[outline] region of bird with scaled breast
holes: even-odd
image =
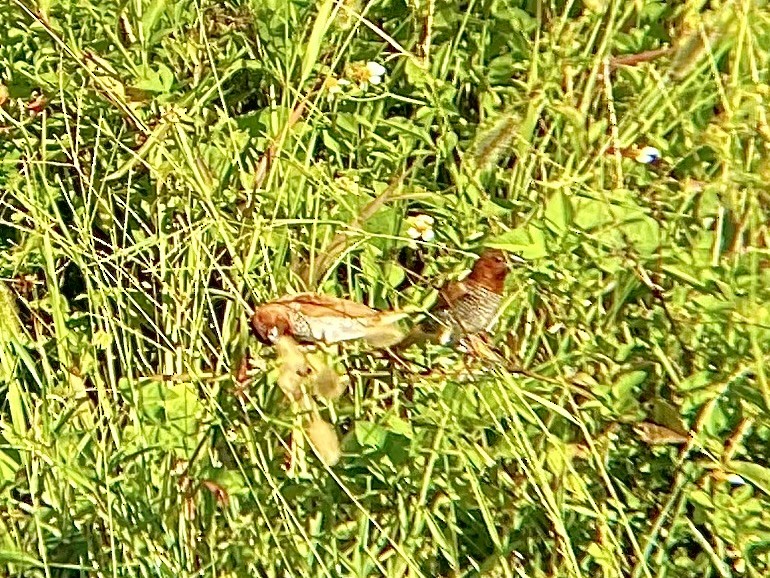
[[[403,341],[399,343],[399,349],[414,344],[422,344],[426,342],[448,345],[453,344],[463,338],[484,332],[493,321],[502,303],[504,285],[509,269],[504,253],[494,248],[484,251],[474,264],[470,274],[465,279],[448,283],[439,291],[439,303],[430,311],[431,318],[414,327]]]

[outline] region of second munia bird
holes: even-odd
[[[401,344],[402,348],[414,343],[431,342],[446,345],[456,342],[464,337],[481,333],[492,323],[502,303],[502,295],[505,281],[509,270],[504,254],[498,250],[486,250],[474,264],[471,272],[467,278],[447,284],[439,293],[439,302],[431,312],[432,317],[414,328]]]

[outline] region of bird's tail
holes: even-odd
[[[404,330],[398,323],[409,315],[405,312],[397,312],[387,311],[381,313],[374,322],[362,328],[362,337],[369,346],[376,348],[385,348],[394,346],[403,340],[406,334]]]
[[[364,332],[363,338],[368,345],[374,348],[384,348],[391,347],[400,343],[405,338],[405,331],[396,325],[379,325],[377,326],[367,327]]]
[[[444,326],[434,320],[430,320],[415,325],[403,339],[397,343],[397,349],[405,349],[413,345],[422,346],[428,344],[443,344],[445,341],[444,336],[445,330]]]

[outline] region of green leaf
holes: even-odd
[[[166,0],[151,0],[148,8],[144,12],[141,20],[145,38],[149,37],[165,10],[166,6]]]
[[[728,428],[730,421],[727,408],[724,407],[721,398],[720,401],[714,405],[713,410],[708,414],[708,418],[703,423],[703,431],[715,438],[720,437],[724,431]]]
[[[318,10],[313,27],[305,51],[302,63],[299,86],[301,86],[308,77],[317,61],[320,50],[323,44],[323,39],[331,21],[330,16],[334,4],[334,0],[324,0]]]
[[[0,434],[0,446],[7,449],[0,449],[0,484],[13,483],[16,475],[21,466],[19,452],[10,448],[9,440]]]
[[[616,413],[623,416],[632,416],[639,407],[638,395],[637,388],[647,379],[647,374],[645,371],[637,370],[622,374],[613,385],[611,389],[612,396],[614,399],[613,407]]]
[[[24,338],[22,331],[14,295],[5,283],[0,281],[0,348],[14,340],[22,343],[26,341]]]
[[[606,138],[608,123],[606,119],[601,119],[591,123],[588,129],[588,138],[587,136],[588,143],[593,143],[603,138]]]
[[[444,529],[446,529],[446,525],[435,521],[432,512],[426,512],[424,518],[431,535],[432,540],[438,547],[446,558],[456,564],[456,553],[450,542],[444,533]]]
[[[679,383],[678,390],[684,392],[701,389],[707,387],[712,384],[715,376],[713,372],[707,370],[703,370],[688,376]]]
[[[490,248],[496,248],[517,254],[526,259],[536,259],[544,257],[548,254],[545,235],[541,226],[532,223],[508,232],[494,239],[490,240],[487,244]]]
[[[170,69],[162,63],[157,63],[157,70],[146,66],[139,69],[140,76],[137,79],[134,85],[138,89],[157,94],[168,93],[173,85],[174,76]]]
[[[607,203],[596,199],[580,197],[574,202],[574,221],[577,226],[586,231],[591,231],[608,223],[611,219],[607,209]]]
[[[384,271],[388,286],[394,288],[399,286],[403,282],[406,277],[406,271],[400,264],[391,262],[385,265]]]
[[[380,449],[385,445],[388,431],[380,425],[374,422],[358,421],[355,426],[355,436],[359,445]]]
[[[613,388],[616,395],[621,396],[625,395],[630,392],[639,385],[644,382],[647,376],[647,372],[640,370],[636,370],[623,374],[616,382]]]
[[[659,424],[679,433],[687,433],[687,429],[681,418],[680,412],[677,407],[663,398],[654,400],[651,415],[652,419],[655,423]]]
[[[406,60],[404,69],[409,82],[417,87],[424,87],[430,77],[423,68],[418,65],[416,60],[410,58]]]
[[[545,224],[554,232],[558,234],[564,234],[570,226],[572,221],[572,206],[568,197],[562,191],[558,191],[551,196],[545,207]]]
[[[488,68],[487,79],[491,85],[504,85],[508,84],[515,70],[513,56],[509,54],[506,54],[492,59]]]
[[[342,155],[342,151],[337,140],[335,140],[330,131],[322,131],[322,137],[323,143],[325,147],[336,154],[341,157]]]
[[[529,101],[527,112],[520,126],[518,138],[516,141],[516,153],[518,158],[524,158],[528,148],[532,146],[532,142],[539,119],[545,106],[545,100],[542,94],[535,94]]]
[[[406,437],[411,439],[414,434],[412,427],[410,423],[392,414],[386,418],[385,422],[388,428],[392,433]]]
[[[705,288],[701,280],[694,275],[682,269],[682,268],[670,265],[663,265],[662,269],[666,273],[693,287],[701,289]],[[693,273],[697,273],[694,270]]]
[[[161,85],[163,89],[163,92],[167,93],[171,91],[174,81],[174,74],[169,67],[162,63],[158,63],[157,70]]]
[[[770,469],[761,465],[749,462],[737,460],[734,460],[727,463],[725,468],[739,475],[750,482],[770,497]]]
[[[14,550],[1,549],[0,552],[0,562],[8,564],[15,564],[20,566],[35,567],[41,568],[45,566],[36,558],[28,554]]]
[[[648,256],[653,254],[659,246],[659,225],[654,219],[646,215],[640,213],[624,221],[620,228],[624,235],[631,243],[640,254]]]
[[[619,197],[609,202],[588,198],[579,198],[574,204],[574,224],[589,233],[603,245],[609,248],[616,249],[630,245],[643,255],[649,255],[655,252],[659,243],[659,224],[649,216],[629,197],[630,193],[626,191],[618,191]]]

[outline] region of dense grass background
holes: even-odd
[[[767,576],[770,572],[770,440],[768,210],[770,12],[765,1],[261,0],[230,2],[174,0],[1,0],[0,5],[0,527],[0,561],[7,576],[698,576]],[[483,244],[520,255],[493,340],[510,367],[443,349],[389,355],[353,345],[325,353],[350,383],[343,397],[313,407],[339,433],[343,456],[334,468],[325,466],[304,434],[308,404],[290,404],[276,386],[275,355],[251,338],[247,319],[255,304],[292,290],[315,289],[382,307],[428,307],[442,282],[461,273]],[[432,215],[435,240],[411,242],[409,216]],[[655,165],[634,161],[635,150],[656,146],[663,156]],[[387,68],[381,84],[365,83],[367,61]]]

